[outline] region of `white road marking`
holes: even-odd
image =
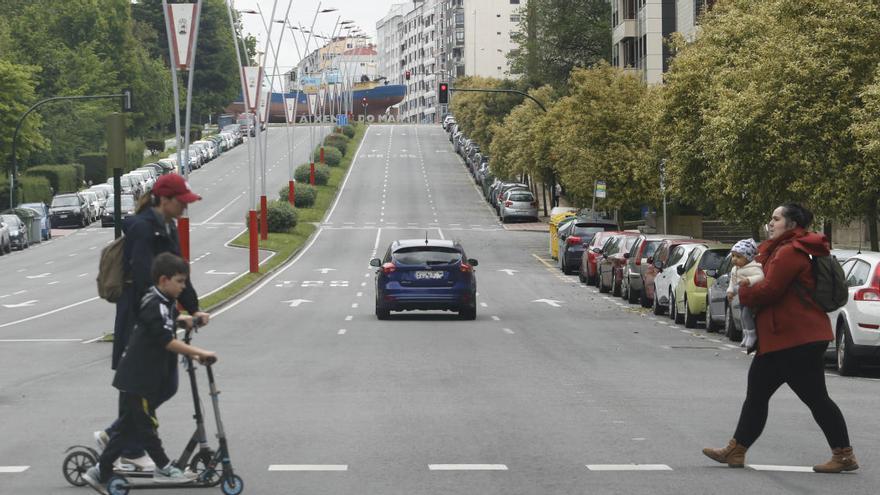
[[[592,471],[672,471],[672,468],[664,464],[594,464],[585,466]]]
[[[356,295],[356,297],[361,297],[363,296],[363,292],[357,292]]]
[[[0,466],[0,473],[10,474],[17,473],[21,473],[29,469],[30,466]]]
[[[483,302],[482,303],[481,301],[480,306],[485,308],[488,307],[487,303]]]
[[[271,465],[268,467],[268,471],[348,471],[348,465],[314,464],[289,464],[287,465]]]
[[[83,339],[0,339],[0,343],[32,343],[55,342],[81,342]]]
[[[469,471],[482,470],[486,470],[507,471],[508,467],[504,464],[429,464],[429,470],[436,471],[450,471],[465,470]]]
[[[513,333],[515,332],[508,328],[503,328],[502,330],[507,333],[510,334],[515,334]]]
[[[345,334],[347,330],[345,329],[341,329],[338,331],[338,335],[343,335]]]
[[[72,257],[79,255],[78,254],[78,253],[72,253],[67,256]]]
[[[20,303],[14,304],[6,304],[2,305],[3,307],[11,309],[16,308],[30,307],[34,305],[39,300],[31,300]]]
[[[812,473],[813,471],[812,467],[808,466],[795,466],[773,465],[758,465],[750,464],[746,466],[757,471],[767,471],[790,472],[805,472]]]
[[[354,309],[356,309],[359,305],[358,303],[354,303],[350,306]]]
[[[46,285],[54,285],[60,283],[59,281],[53,281],[51,282],[50,282]]]
[[[48,276],[52,274],[50,272],[46,272],[38,275],[26,276],[27,279],[35,279],[48,277]]]
[[[28,291],[26,290],[19,290],[21,291],[14,292],[13,295],[19,295],[24,293]]]
[[[491,319],[495,321],[500,321],[500,317],[499,317],[495,315],[491,316]]]
[[[353,316],[349,315],[345,317],[345,321],[351,321],[353,318]]]
[[[368,284],[366,282],[362,282],[361,285],[363,287],[364,287]]]
[[[309,303],[313,302],[313,301],[302,299],[292,299],[294,300],[280,301],[283,303],[290,303],[288,307],[297,307],[303,303]]]
[[[437,230],[441,239],[443,240],[447,240],[446,239],[441,229],[439,228],[437,228]]]
[[[79,274],[78,277],[78,278],[83,277],[88,275],[88,273],[81,273],[83,274]]]

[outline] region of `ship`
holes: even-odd
[[[376,82],[363,82],[355,85],[352,100],[354,107],[352,112],[355,116],[370,115],[377,119],[381,116],[396,115],[396,111],[392,107],[404,99],[406,92],[406,85],[383,84]],[[270,99],[269,116],[269,123],[286,123],[285,100],[297,98],[296,121],[309,117],[308,102],[308,95],[300,91],[292,91],[287,93],[273,92]],[[237,115],[245,111],[241,93],[236,101],[230,104],[226,109],[226,113]],[[333,108],[340,108],[340,104],[332,105],[328,98],[325,115]],[[362,105],[366,101],[366,106]]]

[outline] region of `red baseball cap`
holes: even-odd
[[[160,197],[172,197],[183,203],[191,203],[203,199],[192,191],[189,184],[181,175],[172,173],[161,176],[153,186],[151,193],[155,196]]]

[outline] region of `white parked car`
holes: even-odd
[[[861,362],[880,361],[880,252],[863,252],[849,257],[842,265],[849,293],[848,301],[843,307],[828,314],[835,336],[835,341],[829,344],[829,349],[834,351],[838,370],[841,375],[852,375],[858,373]]]
[[[654,280],[654,300],[658,306],[669,307],[670,301],[675,301],[674,289],[678,284],[680,276],[677,272],[677,267],[684,264],[687,260],[690,253],[699,246],[704,246],[703,244],[695,243],[677,245],[669,256],[666,262],[657,268],[661,270],[656,276]],[[670,314],[674,312],[669,311]]]

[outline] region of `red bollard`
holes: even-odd
[[[315,165],[313,161],[310,164],[310,185],[315,185]]]
[[[265,241],[268,237],[267,214],[267,196],[261,196],[260,201],[260,206],[261,210],[260,213],[260,239]]]
[[[249,267],[250,273],[259,273],[259,268],[258,240],[257,233],[257,212],[254,210],[249,210]]]
[[[178,233],[181,255],[186,261],[190,261],[190,235],[189,220],[186,216],[178,218]]]
[[[295,183],[292,179],[290,182],[289,180],[289,190],[288,199],[291,206],[295,206]]]

